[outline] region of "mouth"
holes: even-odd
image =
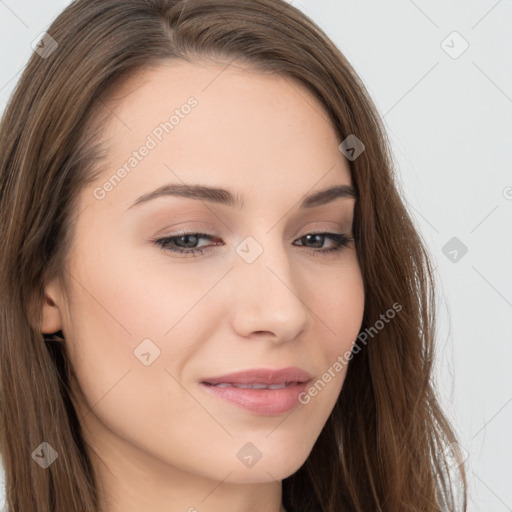
[[[230,404],[262,416],[272,416],[288,412],[299,405],[299,396],[305,389],[312,378],[311,374],[294,367],[280,370],[256,369],[203,380],[199,383],[206,392]]]
[[[270,390],[283,389],[287,387],[292,386],[304,383],[299,381],[291,382],[287,382],[279,384],[273,384],[251,383],[245,384],[237,383],[233,383],[223,382],[215,384],[203,381],[201,383],[208,386],[212,386],[218,388],[227,388],[254,389],[263,389]]]
[[[258,368],[250,369],[215,377],[206,378],[202,380],[203,383],[215,385],[224,384],[240,387],[244,386],[255,387],[260,385],[265,387],[277,385],[277,386],[284,387],[289,384],[296,383],[303,383],[311,379],[312,376],[307,372],[297,367],[285,367],[287,368],[276,369]]]

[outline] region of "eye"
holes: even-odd
[[[323,246],[323,243],[326,238],[334,241],[335,245],[329,248],[313,251],[313,253],[317,254],[336,253],[349,246],[349,244],[354,240],[351,236],[344,233],[334,233],[327,232],[323,233],[312,233],[305,235],[297,240],[301,240],[305,239],[307,243],[313,243],[317,248],[318,245]]]
[[[169,236],[154,240],[154,243],[159,246],[163,250],[181,254],[191,254],[192,256],[201,255],[206,251],[212,250],[216,246],[223,244],[218,241],[212,245],[201,247],[197,245],[201,239],[215,240],[213,236],[203,233],[194,233],[190,232]],[[296,240],[304,241],[299,245],[306,247],[306,244],[313,244],[311,251],[315,255],[319,253],[323,255],[336,253],[348,246],[353,241],[353,237],[344,233],[318,232],[320,233],[309,233]],[[329,239],[334,242],[334,246],[327,248],[318,248],[323,246],[326,239]]]
[[[207,234],[201,233],[182,233],[184,234],[175,235],[162,238],[153,241],[164,250],[166,250],[177,253],[182,253],[195,255],[197,253],[204,254],[204,250],[208,249],[208,247],[195,247],[200,239],[208,239],[212,241],[213,237]],[[221,245],[217,243],[216,245]]]

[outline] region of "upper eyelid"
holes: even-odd
[[[167,238],[177,236],[181,236],[189,234],[200,234],[213,237],[220,236],[205,231],[210,231],[214,232],[218,230],[216,227],[208,223],[201,223],[206,225],[202,227],[182,228],[168,234],[164,234],[158,237]],[[324,233],[328,232],[332,229],[337,230],[332,233],[340,234],[338,233],[348,233],[352,231],[353,223],[351,220],[348,224],[349,226],[348,230],[340,227],[341,224],[345,224],[345,220],[339,221],[318,220],[313,223],[320,223],[337,224],[337,227],[329,226],[331,227],[312,228],[305,230],[305,234],[316,233]]]
[[[217,238],[219,236],[208,233],[202,231],[186,230],[181,230],[168,234],[162,235],[155,238],[160,239],[174,238],[189,235],[199,235],[203,237],[213,238]],[[330,231],[328,228],[308,230],[303,234],[297,238],[301,238],[309,234],[350,234],[351,230],[345,231],[347,230]]]

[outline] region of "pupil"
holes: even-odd
[[[193,235],[185,235],[179,238],[182,240],[187,240],[192,239],[192,243],[187,244],[187,242],[185,242],[185,244],[187,247],[195,245],[195,244],[197,241],[197,237]]]
[[[322,242],[322,235],[320,234],[309,234],[311,235],[306,235],[308,243],[309,242],[311,242],[311,237],[316,237],[316,242],[317,242],[315,246],[317,247],[321,247],[323,245]],[[314,241],[313,243],[315,243]]]

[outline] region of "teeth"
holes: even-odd
[[[232,387],[248,389],[284,389],[289,383],[276,384],[272,385],[260,384],[237,384],[223,383],[218,384],[214,386],[223,388],[228,387]]]
[[[258,384],[254,383],[256,384],[233,384],[232,383],[233,387],[249,389],[264,389],[268,387],[264,384]]]

